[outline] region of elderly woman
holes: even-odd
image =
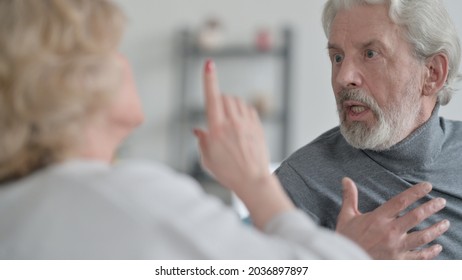
[[[266,167],[268,163],[261,126],[254,110],[235,99],[219,95],[212,61],[207,63],[205,75],[209,125],[209,131],[197,130],[206,167],[222,182],[235,191],[248,206],[258,230],[243,225],[232,211],[215,199],[204,194],[196,182],[157,163],[123,161],[118,164],[110,164],[115,151],[126,135],[142,121],[143,117],[128,63],[117,51],[125,18],[114,4],[104,0],[0,0],[0,259],[160,259],[341,258],[368,258],[361,249],[341,236],[319,229],[302,213],[297,211],[283,192],[278,182]]]

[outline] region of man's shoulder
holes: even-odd
[[[338,208],[341,203],[341,197],[338,186],[340,185],[341,179],[344,175],[342,165],[348,163],[347,158],[359,158],[355,155],[351,155],[356,150],[345,141],[338,126],[325,132],[315,139],[295,152],[285,160],[275,172],[285,190],[294,203],[298,207],[311,216],[313,220],[322,225],[334,229],[335,227],[335,218],[338,214]]]
[[[309,143],[304,146],[300,148],[288,157],[284,162],[292,164],[296,164],[300,162],[305,162],[307,158],[314,159],[319,157],[317,156],[322,156],[323,159],[329,159],[330,156],[333,156],[342,150],[347,149],[350,147],[346,141],[343,137],[338,126],[325,132]]]
[[[311,142],[299,149],[283,161],[275,173],[280,179],[284,178],[287,180],[296,181],[295,177],[299,177],[306,185],[308,181],[319,180],[323,181],[330,180],[339,181],[342,175],[339,171],[349,168],[353,165],[364,164],[363,160],[364,158],[361,154],[361,150],[356,149],[347,143],[340,131],[339,127],[335,127],[322,134]]]

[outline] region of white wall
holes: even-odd
[[[288,24],[294,28],[296,39],[294,48],[293,89],[294,93],[291,118],[293,122],[290,149],[292,151],[312,140],[320,134],[338,123],[334,99],[330,85],[330,67],[325,46],[326,42],[320,22],[320,15],[324,1],[319,0],[155,0],[116,0],[128,15],[129,22],[121,49],[132,62],[140,95],[146,115],[146,123],[138,129],[128,141],[121,152],[122,156],[141,157],[163,161],[168,163],[171,141],[168,128],[172,116],[177,113],[172,111],[179,86],[177,73],[178,61],[174,40],[176,32],[181,28],[186,27],[196,28],[202,24],[205,19],[211,15],[219,17],[226,27],[226,34],[229,41],[242,41],[249,40],[256,29],[262,26],[273,28]],[[462,97],[458,93],[449,105],[441,109],[441,114],[450,118],[462,120]],[[454,0],[444,0],[455,21],[462,38],[462,20],[456,11],[462,11],[462,1]]]

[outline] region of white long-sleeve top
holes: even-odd
[[[348,240],[332,232],[319,228],[303,212],[293,211],[280,215],[269,222],[263,233],[242,223],[235,213],[217,199],[204,193],[198,184],[187,176],[181,175],[160,164],[141,162],[125,162],[112,166],[99,162],[76,160],[46,168],[22,179],[0,186],[0,259],[300,259],[352,259],[368,257],[361,249]]]

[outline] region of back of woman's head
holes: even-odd
[[[112,95],[118,93],[120,70],[114,55],[121,36],[124,23],[124,16],[116,6],[106,0],[0,0],[0,182],[24,176],[40,168],[64,159],[70,155],[77,144],[81,127],[99,110],[105,106]]]

